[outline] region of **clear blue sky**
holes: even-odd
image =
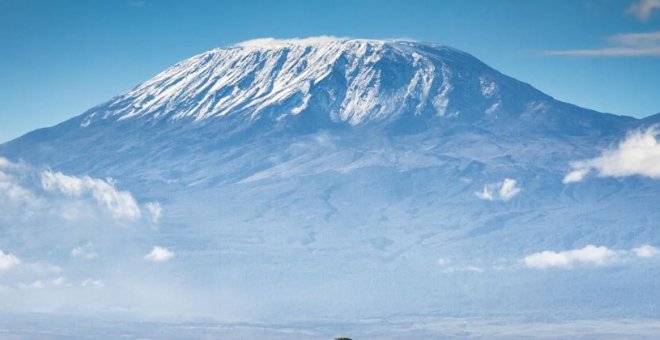
[[[285,38],[330,35],[364,38],[405,38],[443,43],[469,52],[500,71],[526,82],[559,99],[597,110],[640,117],[660,112],[660,0],[502,0],[368,1],[346,0],[320,1],[279,1],[123,0],[108,1],[96,0],[0,0],[0,142],[9,140],[33,129],[58,123],[110,98],[146,80],[177,61],[209,49],[259,37]]]

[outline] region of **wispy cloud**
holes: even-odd
[[[79,284],[83,288],[93,288],[100,289],[104,287],[104,283],[102,280],[96,279],[91,279],[89,278],[84,280]]]
[[[486,184],[482,191],[476,192],[475,191],[475,195],[481,199],[491,201],[499,200],[503,201],[507,201],[511,199],[518,194],[521,190],[518,186],[517,181],[513,179],[507,178],[502,181],[494,183]]]
[[[542,52],[543,55],[552,56],[579,57],[660,57],[660,31],[658,32],[628,33],[615,34],[606,38],[607,46],[589,49],[552,50]]]
[[[615,148],[609,150],[605,150],[601,155],[595,158],[571,163],[572,171],[567,174],[563,180],[564,184],[579,182],[586,178],[590,173],[594,172],[601,177],[620,177],[638,175],[649,177],[655,179],[660,179],[660,140],[657,139],[660,135],[660,127],[655,126],[643,131],[636,131],[631,133]]]
[[[627,12],[633,15],[639,19],[639,20],[644,21],[648,20],[654,13],[656,11],[660,10],[660,0],[639,0],[633,4],[628,8]]]
[[[437,262],[440,267],[443,268],[442,273],[480,273],[484,272],[484,268],[478,266],[472,265],[453,265],[451,259],[445,257],[437,259]]]
[[[628,33],[616,34],[608,37],[607,40],[610,44],[624,46],[657,46],[660,42],[660,31],[658,32],[632,33]]]
[[[89,260],[93,260],[98,258],[98,254],[94,249],[93,244],[90,242],[87,243],[76,247],[71,250],[71,256],[76,258],[80,258]]]

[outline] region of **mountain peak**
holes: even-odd
[[[500,73],[469,54],[446,46],[402,40],[367,40],[322,36],[302,39],[259,39],[246,41],[230,47],[211,50],[182,61],[135,88],[83,114],[78,125],[85,127],[101,122],[136,120],[144,122],[188,122],[221,124],[223,131],[241,130],[257,121],[268,122],[266,126],[302,126],[305,131],[331,125],[396,124],[423,127],[435,122],[481,123],[499,128],[527,129],[534,124],[542,129],[565,130],[568,124],[578,129],[589,124],[579,121],[584,118],[593,119],[598,113],[577,108],[585,115],[575,117],[575,107],[555,100],[530,86]]]
[[[504,76],[468,54],[438,45],[399,40],[370,40],[339,38],[322,36],[303,39],[260,39],[247,41],[230,47],[211,50],[178,63],[150,80],[102,105],[96,107],[86,113],[82,126],[88,126],[96,121],[110,119],[122,120],[137,118],[153,120],[171,120],[190,119],[197,121],[221,117],[240,117],[231,121],[252,121],[266,116],[277,121],[300,115],[316,115],[314,119],[354,125],[370,122],[395,120],[405,115],[449,117],[495,114],[504,108],[499,88],[518,90],[517,97],[532,93],[539,98],[544,96],[526,85]]]

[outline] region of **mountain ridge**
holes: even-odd
[[[219,117],[244,125],[264,117],[282,125],[291,120],[311,119],[313,124],[323,126],[340,124],[355,125],[389,122],[402,118],[418,117],[417,121],[438,118],[443,121],[460,121],[469,123],[523,118],[529,124],[534,124],[534,119],[525,115],[543,115],[554,124],[565,116],[564,111],[581,111],[591,115],[590,110],[567,106],[527,84],[501,74],[469,54],[446,46],[400,40],[368,40],[321,37],[312,39],[251,41],[202,53],[180,62],[133,89],[84,113],[83,127],[102,120],[121,120],[138,118],[150,120],[188,120],[196,122]]]

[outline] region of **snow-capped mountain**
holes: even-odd
[[[139,282],[144,275],[173,297],[168,301],[141,290],[130,292],[142,309],[186,309],[193,314],[290,321],[302,318],[365,318],[407,314],[442,315],[508,314],[542,318],[551,309],[567,317],[620,315],[657,316],[657,275],[654,246],[660,246],[658,228],[660,192],[652,171],[629,177],[630,170],[607,167],[625,152],[654,149],[656,116],[643,119],[601,113],[560,102],[527,84],[502,74],[470,55],[446,46],[416,42],[321,38],[289,40],[257,40],[209,51],[182,61],[135,88],[54,127],[34,131],[0,146],[0,155],[17,170],[24,163],[45,171],[34,181],[45,193],[38,206],[56,193],[81,196],[86,193],[119,212],[113,200],[127,195],[108,188],[127,190],[134,194],[129,216],[148,228],[90,229],[88,224],[65,227],[76,215],[67,210],[62,229],[42,227],[45,222],[22,212],[17,220],[0,220],[0,248],[20,257],[48,258],[65,268],[84,257],[93,257],[102,270],[83,267],[106,279],[89,279],[87,286],[102,286],[109,296],[125,296],[125,285],[111,274],[119,271]],[[120,309],[131,302],[86,297],[105,309]],[[12,187],[14,196],[22,192],[6,183],[0,157],[0,191]],[[163,260],[172,272],[144,266]],[[25,230],[39,230],[39,239],[24,240]],[[178,299],[181,289],[201,293]],[[212,290],[222,303],[201,294]],[[158,244],[148,255],[133,256]],[[561,259],[549,263],[544,256]]]
[[[70,120],[52,128],[38,130],[0,147],[0,152],[8,157],[57,166],[79,173],[96,169],[104,175],[121,175],[107,169],[132,161],[150,159],[152,155],[170,153],[174,157],[204,157],[216,146],[268,138],[284,139],[322,131],[364,131],[347,133],[352,136],[363,135],[367,129],[381,136],[416,135],[428,134],[430,139],[445,135],[440,141],[442,145],[461,144],[462,139],[446,137],[459,130],[475,135],[470,140],[484,139],[492,142],[505,136],[519,138],[524,135],[531,140],[542,138],[566,144],[564,137],[601,138],[586,142],[606,145],[639,123],[633,118],[600,113],[557,101],[527,84],[501,74],[467,53],[440,45],[406,41],[361,40],[319,37],[293,40],[252,40],[230,47],[209,51],[180,62],[137,87]],[[128,166],[124,172],[135,173]],[[163,164],[154,167],[172,168]],[[160,159],[166,163],[172,159]]]
[[[333,123],[353,126],[382,122],[392,123],[402,119],[425,121],[432,119],[467,122],[482,121],[511,123],[512,119],[523,122],[527,129],[540,124],[559,133],[575,132],[576,127],[593,128],[596,120],[620,122],[616,119],[561,103],[526,84],[505,76],[468,54],[445,46],[407,41],[391,41],[324,38],[297,40],[258,40],[209,51],[180,62],[137,87],[85,113],[80,124],[83,128],[107,120],[119,121],[135,119],[176,122],[182,120],[200,122],[216,118],[229,125],[268,120],[282,124],[288,121],[311,121],[317,127]]]

